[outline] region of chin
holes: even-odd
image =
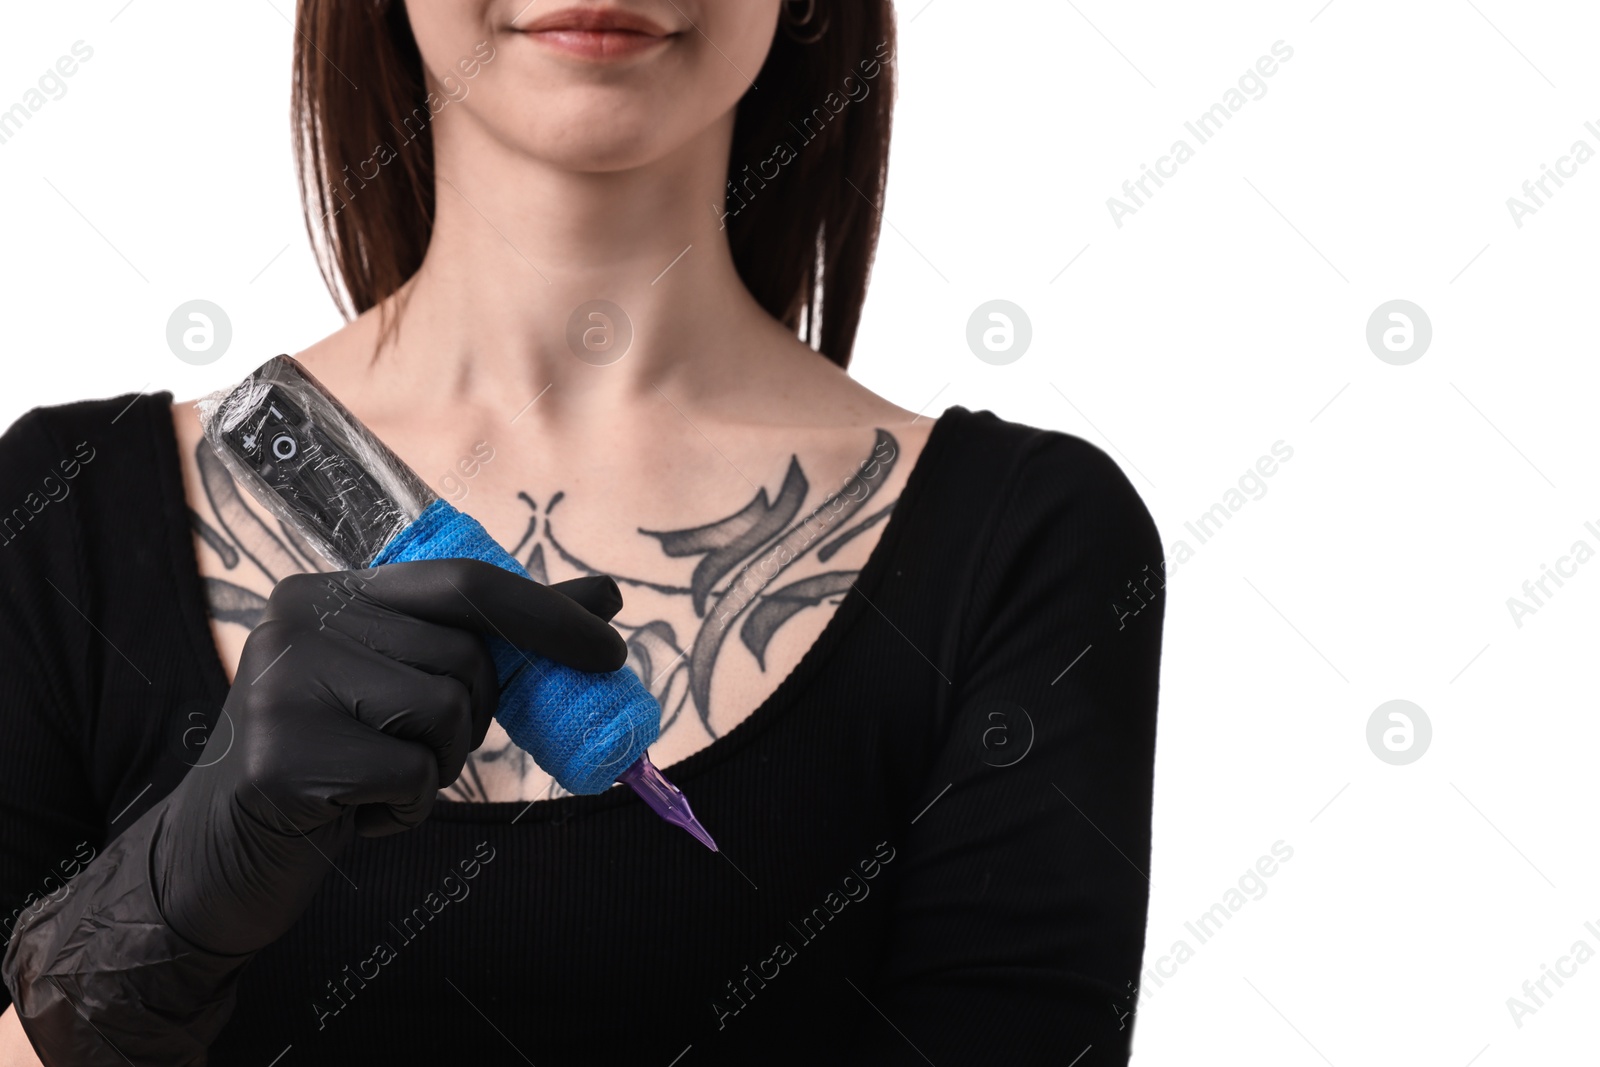
[[[576,138],[567,134],[551,134],[546,132],[514,134],[505,140],[526,158],[568,171],[583,173],[607,173],[630,170],[653,163],[668,154],[670,149],[644,133],[631,134],[627,131],[607,130],[604,136],[587,136]]]
[[[545,124],[535,131],[523,131],[509,140],[528,157],[563,169],[580,172],[617,172],[645,166],[671,153],[673,145],[660,135],[660,128],[647,121],[621,121],[613,114],[603,123],[578,120],[570,127],[552,128]]]
[[[701,133],[686,109],[674,105],[672,96],[657,88],[635,90],[618,86],[583,86],[510,95],[494,100],[490,108],[487,95],[479,100],[478,123],[500,141],[526,157],[574,171],[602,172],[619,171],[644,166],[668,157]],[[714,122],[713,114],[702,118]]]

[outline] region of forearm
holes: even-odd
[[[203,1064],[207,1047],[231,1014],[236,976],[250,956],[218,956],[195,947],[166,925],[149,881],[149,853],[165,809],[160,804],[115,841],[71,884],[70,891],[20,919],[4,956],[4,979],[13,999],[13,1017],[44,1064],[80,1067],[157,1063],[168,1065]]]

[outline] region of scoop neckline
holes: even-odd
[[[818,636],[771,693],[745,718],[709,744],[661,770],[679,786],[729,759],[754,742],[794,703],[794,696],[806,687],[871,600],[865,588],[876,592],[883,573],[898,546],[953,423],[972,412],[957,404],[946,408],[934,422],[880,536],[839,605]],[[186,625],[214,691],[226,696],[230,686],[209,627],[202,579],[189,522],[176,522],[172,516],[187,514],[187,502],[183,491],[182,460],[172,419],[171,392],[155,394],[165,431],[160,435],[168,454],[166,467],[177,488],[176,508],[168,511],[169,538],[177,559],[187,561],[187,576],[180,575],[180,585],[186,588]],[[548,822],[608,809],[631,799],[631,791],[614,787],[598,794],[500,801],[465,801],[437,798],[428,818],[448,822]]]

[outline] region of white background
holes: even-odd
[[[1147,979],[1137,1018],[1137,1063],[1549,1065],[1592,1060],[1600,961],[1589,962],[1518,1028],[1505,1002],[1581,938],[1600,951],[1593,801],[1597,740],[1594,664],[1600,561],[1587,563],[1518,628],[1505,602],[1580,539],[1600,550],[1596,457],[1595,245],[1600,159],[1588,163],[1518,228],[1505,203],[1580,138],[1600,151],[1600,78],[1593,56],[1600,16],[1590,4],[1483,0],[1116,4],[1103,0],[911,0],[901,5],[901,90],[883,242],[857,352],[858,377],[902,405],[936,412],[952,402],[1084,436],[1117,456],[1154,513],[1167,545],[1186,539],[1195,555],[1170,572],[1147,965],[1185,939],[1195,954],[1158,988]],[[0,108],[11,105],[80,38],[95,55],[0,153],[5,346],[0,425],[36,405],[164,387],[184,399],[234,380],[270,354],[299,349],[339,325],[310,256],[293,186],[287,117],[291,0],[96,0],[11,6],[0,42]],[[169,312],[193,297],[223,305],[235,328],[230,353],[209,368],[180,364],[164,343]],[[979,362],[964,341],[968,314],[994,297],[1021,304],[1033,322],[1032,348],[1007,367]],[[1368,750],[1365,724],[1377,705],[1399,697],[1420,704],[1433,724],[1433,744],[1417,763],[1391,767]],[[1417,302],[1433,321],[1432,347],[1406,367],[1380,362],[1364,341],[1368,315],[1396,297]],[[1281,39],[1294,55],[1208,144],[1183,130]],[[1205,545],[1184,530],[1281,439],[1294,457]],[[1207,944],[1185,930],[1281,839],[1294,854]],[[1119,229],[1105,202],[1182,136],[1196,155]]]

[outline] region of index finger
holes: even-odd
[[[416,560],[382,565],[362,574],[360,594],[386,607],[429,621],[504,639],[514,645],[583,671],[608,672],[621,668],[627,657],[626,641],[608,623],[557,590],[486,562],[469,559]]]

